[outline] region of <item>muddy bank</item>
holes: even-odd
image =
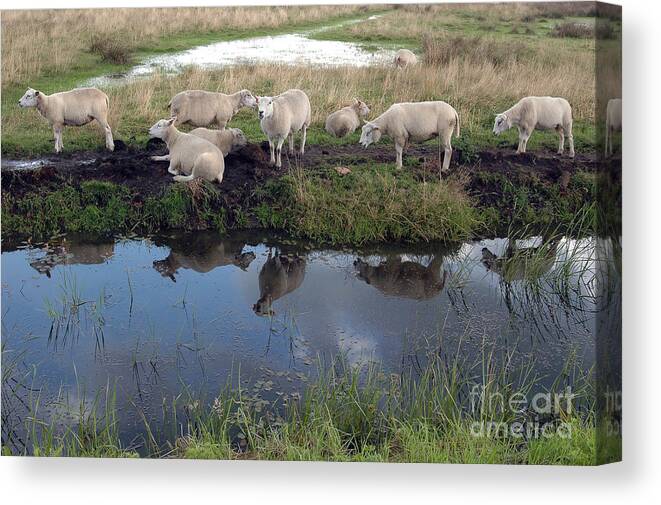
[[[292,232],[293,183],[282,176],[301,168],[314,183],[359,199],[354,179],[339,179],[334,168],[349,167],[356,174],[374,173],[374,164],[387,164],[383,171],[389,171],[395,161],[393,145],[359,146],[309,146],[304,156],[283,154],[283,168],[270,166],[267,143],[249,145],[226,157],[224,179],[221,185],[196,181],[188,184],[174,183],[167,169],[169,163],[153,161],[150,156],[165,154],[165,145],[159,141],[150,141],[144,149],[130,147],[118,142],[116,152],[92,151],[52,155],[36,160],[3,161],[2,178],[3,240],[14,234],[32,236],[75,231],[116,233],[130,231],[154,232],[172,228],[194,230],[214,228],[222,230],[252,227],[267,227]],[[497,225],[551,223],[558,215],[565,220],[592,198],[594,175],[598,169],[598,162],[590,156],[580,155],[574,160],[547,152],[518,155],[514,151],[494,150],[467,153],[455,148],[451,170],[442,177],[462,188],[482,215],[484,228],[493,230]],[[410,181],[404,186],[438,179],[438,150],[433,145],[411,146],[405,154],[405,168],[395,178]]]
[[[128,148],[118,141],[118,149],[112,153],[105,151],[86,151],[47,156],[34,160],[9,160],[2,163],[2,191],[17,196],[30,192],[59,188],[63,183],[74,185],[84,180],[101,180],[123,185],[137,193],[146,196],[158,194],[173,184],[171,175],[167,171],[168,163],[151,160],[151,156],[166,153],[164,145],[157,141],[150,141],[145,149]],[[251,144],[226,157],[223,183],[217,187],[221,194],[230,195],[247,191],[268,179],[278,177],[287,172],[290,166],[314,172],[338,166],[360,167],[376,163],[394,163],[394,148],[388,145],[372,146],[367,149],[357,146],[309,146],[303,158],[297,154],[291,157],[283,151],[283,167],[279,169],[270,165],[267,142],[260,145]],[[450,178],[478,173],[496,173],[515,178],[533,177],[548,183],[566,185],[567,177],[577,171],[593,172],[598,169],[595,157],[579,155],[573,160],[549,152],[518,154],[502,150],[489,150],[471,154],[471,160],[465,160],[466,156],[460,149],[454,149],[451,170],[443,176]],[[416,163],[404,168],[418,179],[434,180],[438,175],[438,155],[433,146],[414,146],[405,152],[405,161]]]

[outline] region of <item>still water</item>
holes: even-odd
[[[163,420],[162,406],[186,390],[212,398],[228,383],[250,392],[266,406],[298,395],[317,374],[320,364],[341,355],[349,364],[376,362],[387,373],[400,373],[423,365],[430,353],[474,363],[489,349],[509,354],[512,364],[533,363],[537,389],[548,387],[573,354],[587,370],[594,362],[594,240],[559,239],[539,254],[540,237],[522,241],[496,239],[446,246],[427,244],[420,247],[384,245],[355,250],[325,248],[255,232],[234,234],[229,237],[200,233],[96,242],[69,235],[46,244],[2,247],[2,322],[3,368],[20,376],[24,387],[3,388],[3,421],[20,425],[23,405],[39,397],[41,411],[53,414],[62,407],[62,397],[71,405],[88,402],[108,385],[116,390],[121,433],[128,441],[144,428],[142,415],[156,426]],[[479,376],[479,367],[468,372]],[[534,267],[526,258],[535,256]]]
[[[299,65],[331,67],[341,66],[360,67],[387,64],[392,64],[396,50],[392,48],[366,46],[353,42],[313,39],[312,35],[328,29],[377,19],[380,15],[375,15],[368,18],[348,21],[303,32],[223,41],[197,46],[184,51],[156,55],[145,59],[125,73],[95,77],[84,83],[89,86],[102,86],[124,84],[138,78],[148,76],[158,71],[174,74],[189,66],[193,65],[205,70],[211,70],[234,65],[253,64]]]

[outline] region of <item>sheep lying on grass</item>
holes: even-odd
[[[256,101],[252,93],[245,89],[232,94],[227,94],[197,90],[189,90],[181,92],[174,96],[168,105],[171,115],[177,117],[176,126],[187,123],[197,127],[205,127],[216,123],[220,129],[225,128],[230,119],[241,109],[245,107],[255,107]]]
[[[455,109],[447,103],[439,101],[394,104],[383,114],[363,126],[360,142],[364,147],[379,141],[382,135],[390,136],[395,142],[397,168],[402,169],[402,155],[404,147],[410,142],[423,142],[439,135],[440,146],[444,148],[444,155],[442,167],[443,172],[449,168],[452,151],[451,140],[453,131],[458,138],[460,132],[459,117]]]
[[[197,136],[181,132],[174,126],[177,118],[161,119],[149,129],[150,136],[162,139],[167,145],[169,152],[169,163],[168,172],[175,175],[174,180],[182,182],[192,181],[195,177],[201,177],[208,181],[215,181],[222,182],[224,171],[224,157],[220,149],[208,141]],[[179,175],[181,173],[186,175]]]
[[[270,162],[281,168],[281,151],[285,138],[289,136],[289,153],[294,154],[294,134],[302,129],[302,136],[300,154],[304,154],[307,131],[311,121],[311,110],[309,98],[303,91],[296,89],[291,89],[275,97],[257,97],[257,101],[261,128],[268,138],[270,149]]]
[[[605,152],[605,157],[610,157],[613,153],[613,134],[618,131],[622,130],[622,98],[617,98],[608,100],[606,115],[606,129]]]
[[[63,149],[62,132],[64,126],[81,126],[96,120],[104,130],[107,150],[114,151],[114,145],[112,132],[107,120],[109,104],[108,95],[95,88],[79,88],[69,91],[56,93],[49,95],[29,87],[18,103],[22,107],[36,107],[40,114],[48,120],[53,130],[55,141],[55,150],[58,154]]]
[[[326,119],[325,128],[328,133],[337,137],[343,137],[355,131],[360,125],[361,116],[365,117],[369,114],[370,110],[365,103],[355,98],[354,102],[350,105],[330,114]]]
[[[565,135],[569,141],[569,155],[572,159],[575,155],[572,131],[572,110],[568,101],[563,98],[555,97],[538,97],[530,96],[522,99],[510,109],[496,115],[493,131],[496,136],[516,125],[519,131],[519,141],[517,153],[525,153],[528,140],[535,128],[540,129],[555,129],[558,133],[560,138],[558,154],[563,154]]]
[[[403,68],[409,66],[417,64],[417,56],[411,51],[407,49],[401,49],[396,52],[394,62],[395,66],[399,68]]]
[[[224,156],[248,144],[247,139],[243,131],[237,128],[232,128],[220,130],[215,130],[204,128],[197,128],[189,132],[189,134],[202,138],[210,142],[220,149]],[[152,156],[151,159],[155,161],[166,161],[170,160],[170,154],[160,156]]]

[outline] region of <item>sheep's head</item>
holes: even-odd
[[[252,307],[256,315],[264,317],[265,316],[271,316],[275,315],[275,311],[272,308],[272,297],[269,293],[259,299]]]
[[[232,151],[236,150],[248,144],[247,138],[241,129],[235,128],[229,128],[233,135],[232,147]]]
[[[21,107],[37,107],[39,97],[41,93],[37,90],[33,89],[29,87],[17,104]]]
[[[257,100],[253,94],[249,90],[245,89],[240,92],[240,98],[239,107],[247,107],[254,108],[257,104]]]
[[[169,260],[169,257],[163,260],[157,260],[153,261],[153,267],[161,276],[169,278],[176,283],[175,273],[177,269],[176,269]]]
[[[167,135],[169,129],[175,122],[178,117],[174,116],[168,119],[162,119],[150,127],[149,132],[150,137],[164,139]]]
[[[362,132],[360,140],[360,144],[367,148],[371,144],[379,141],[381,137],[381,132],[379,127],[373,123],[369,122],[365,122],[362,128]]]
[[[366,103],[360,100],[356,99],[354,99],[354,106],[358,112],[359,116],[366,117],[370,112],[370,110]]]
[[[495,119],[493,131],[494,134],[497,135],[511,128],[512,124],[511,125],[511,120],[506,114],[502,113],[501,114],[497,114]]]
[[[266,119],[270,118],[273,114],[273,98],[264,96],[265,97],[257,97],[257,102],[259,119]]]
[[[251,251],[244,253],[236,254],[234,258],[234,264],[243,270],[246,271],[250,265],[252,261],[254,261],[256,257],[255,253]]]

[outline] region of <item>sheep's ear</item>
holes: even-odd
[[[167,120],[167,123],[170,125],[174,123],[176,121],[177,117],[178,116],[172,116],[171,118]]]
[[[39,96],[40,94],[40,93],[37,89],[35,92],[35,96]]]

